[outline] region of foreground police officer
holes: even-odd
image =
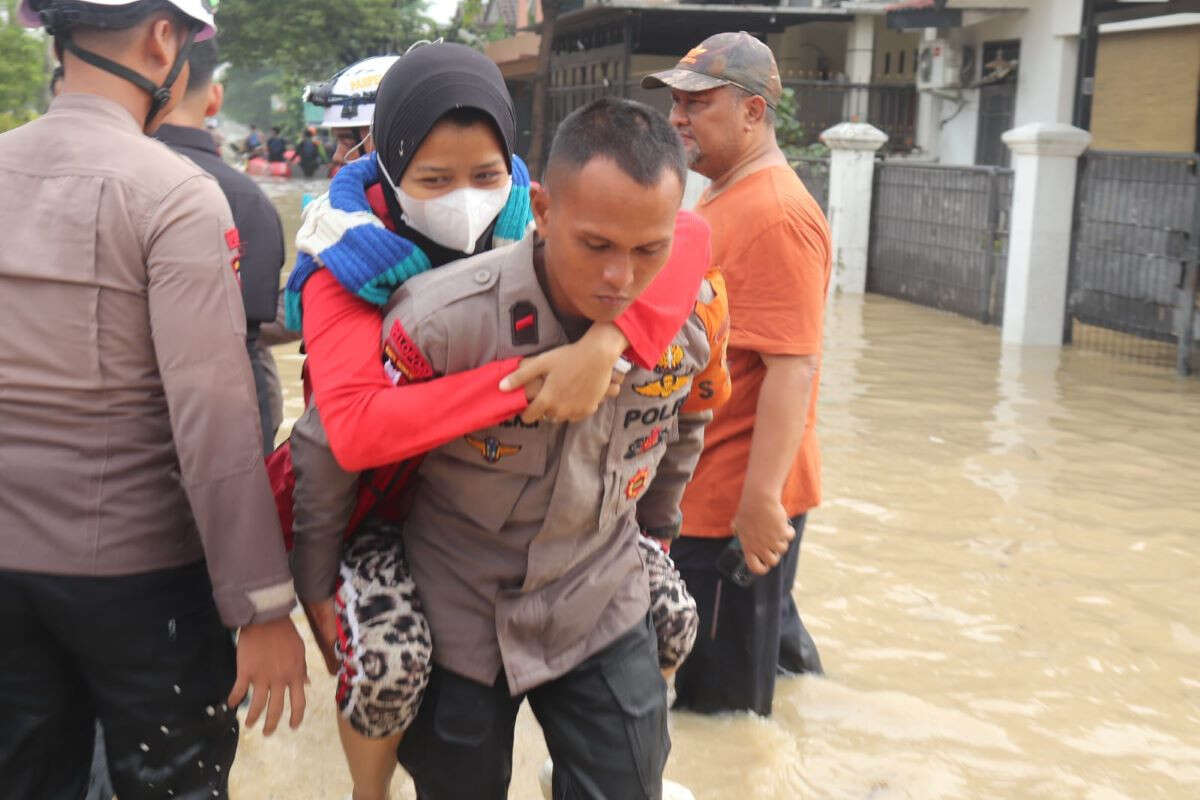
[[[654,370],[633,367],[615,398],[608,398],[595,414],[577,423],[514,420],[461,437],[424,456],[403,540],[432,632],[434,667],[417,716],[399,744],[398,756],[425,800],[460,798],[500,800],[507,795],[515,717],[527,696],[554,758],[553,796],[594,799],[660,798],[667,751],[666,687],[659,670],[657,637],[648,619],[648,580],[639,546],[639,528],[668,534],[680,525],[679,500],[699,454],[709,411],[688,413],[689,387],[724,349],[709,343],[709,326],[698,312],[687,321]],[[416,376],[462,372],[498,359],[534,354],[578,338],[594,321],[613,321],[663,267],[670,250],[686,172],[680,140],[659,112],[632,101],[604,99],[576,111],[561,123],[551,150],[545,184],[531,195],[537,232],[512,245],[415,276],[393,294],[383,329],[395,374]]]
[[[247,329],[246,346],[253,372],[258,401],[264,456],[274,449],[275,434],[282,421],[282,396],[277,368],[269,348],[260,339],[260,326],[276,320],[281,270],[286,255],[280,217],[270,200],[251,178],[223,161],[205,121],[219,113],[223,99],[223,87],[212,80],[219,56],[215,41],[210,39],[193,46],[188,59],[189,73],[184,96],[155,133],[156,137],[215,177],[231,208],[241,247],[240,276]]]
[[[121,798],[224,797],[239,728],[232,709],[253,685],[248,725],[268,709],[264,731],[273,731],[290,692],[293,726],[303,716],[304,649],[288,617],[294,599],[258,441],[253,384],[244,348],[245,323],[237,277],[237,234],[217,183],[192,163],[145,136],[178,100],[187,76],[187,54],[194,40],[213,34],[208,0],[23,0],[19,18],[50,30],[65,67],[63,92],[40,119],[0,137],[0,222],[5,232],[0,258],[0,598],[0,798],[79,798],[87,782],[96,718],[103,724],[114,788]],[[226,627],[240,629],[236,652]]]

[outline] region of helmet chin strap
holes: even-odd
[[[189,27],[186,38],[177,55],[169,73],[161,86],[155,85],[151,80],[127,67],[100,55],[80,47],[75,43],[69,30],[56,30],[51,20],[44,19],[48,12],[42,11],[43,18],[48,30],[54,34],[58,43],[77,57],[94,66],[126,80],[147,92],[151,98],[150,108],[143,124],[143,129],[147,128],[160,111],[170,102],[172,87],[178,78],[188,57],[198,31],[195,27]]]

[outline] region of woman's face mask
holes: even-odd
[[[491,126],[483,122],[462,125],[447,121],[437,123],[425,138],[409,163],[398,185],[393,182],[386,169],[380,169],[395,194],[407,225],[442,246],[468,254],[473,253],[477,242],[507,203],[511,182],[502,148]]]

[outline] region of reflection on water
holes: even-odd
[[[996,328],[873,295],[836,298],[830,303],[821,408],[826,500],[810,517],[796,594],[829,676],[783,680],[772,717],[672,715],[673,749],[667,775],[691,787],[699,800],[1050,798],[1105,800],[1200,797],[1200,381],[1178,379],[1167,369],[1124,363],[1094,353],[1002,347]],[[245,735],[233,781],[240,797],[330,798],[349,792],[332,721],[332,686],[310,647],[311,715],[300,732]],[[545,752],[534,721],[526,713],[520,721],[512,798],[537,800],[535,772]],[[411,785],[399,776],[395,796],[412,798]]]

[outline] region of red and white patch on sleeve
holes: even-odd
[[[240,272],[240,264],[243,248],[240,238],[239,230],[235,227],[232,227],[225,232],[224,236],[227,246],[232,253],[230,264],[239,285],[242,286],[242,278]]]
[[[412,341],[401,323],[397,320],[392,326],[384,342],[384,370],[395,385],[404,385],[431,379],[435,376],[432,367],[417,347]]]

